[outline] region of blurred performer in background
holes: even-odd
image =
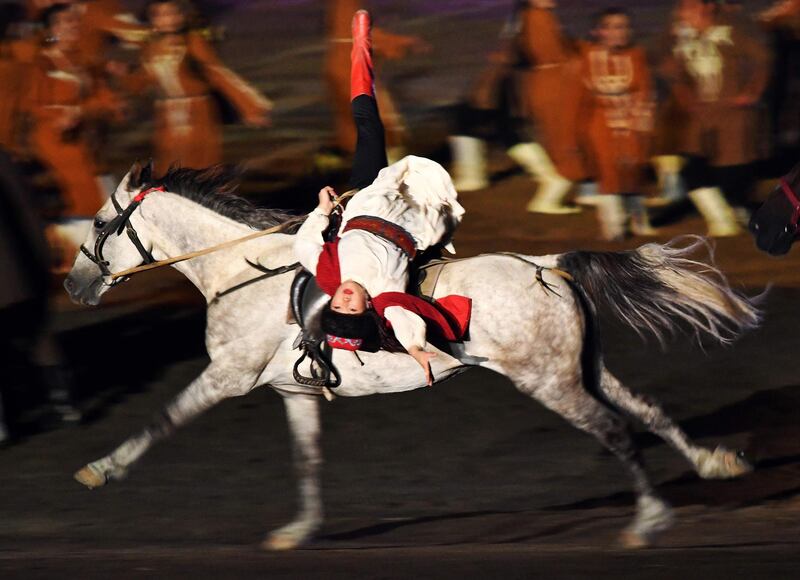
[[[108,88],[102,80],[102,73],[85,63],[80,48],[80,12],[68,4],[55,4],[43,12],[46,34],[45,43],[34,62],[22,104],[31,117],[33,125],[30,131],[29,139],[33,154],[51,173],[59,188],[63,204],[60,223],[50,230],[52,243],[61,249],[60,265],[65,268],[70,264],[78,247],[86,237],[93,216],[105,201],[105,195],[97,176],[97,167],[84,129],[93,118],[108,117],[122,119],[123,104]]]
[[[574,44],[564,36],[555,12],[556,0],[531,0],[521,4],[518,46],[526,64],[522,77],[522,98],[526,115],[533,123],[536,143],[521,144],[509,150],[509,154],[538,181],[539,187],[527,210],[548,213],[570,213],[577,210],[563,206],[562,201],[569,192],[574,182],[584,178],[586,173],[578,142],[577,119],[581,94],[578,62]]]
[[[537,190],[527,207],[528,211],[551,214],[578,213],[578,208],[564,205],[563,200],[572,187],[572,180],[583,179],[585,171],[577,140],[577,116],[580,93],[578,62],[573,44],[564,37],[554,13],[555,3],[551,0],[516,1],[511,20],[501,35],[502,47],[489,56],[489,66],[483,71],[465,103],[459,107],[456,134],[450,138],[454,179],[458,191],[473,191],[488,186],[485,139],[497,139],[503,144],[509,156],[537,182]],[[526,124],[532,126],[536,142],[525,131]]]
[[[91,68],[94,74],[104,81],[108,79],[107,71],[123,65],[118,61],[112,59],[112,41],[116,41],[124,48],[133,49],[145,41],[147,29],[138,23],[133,15],[125,11],[119,0],[60,0],[56,2],[49,0],[28,0],[28,14],[38,21],[49,6],[60,3],[73,5],[80,18],[78,48],[80,59],[84,66]],[[104,169],[110,125],[109,120],[101,117],[95,117],[84,121],[82,130],[87,142],[91,144],[103,187],[106,193],[110,193],[119,181]],[[39,31],[30,28],[26,37],[31,40],[42,41]]]
[[[680,0],[679,17],[684,26],[673,49],[672,60],[665,68],[671,76],[675,91],[689,117],[682,148],[688,159],[683,175],[691,199],[707,222],[709,235],[719,237],[738,235],[740,231],[735,212],[726,199],[743,201],[754,184],[753,164],[758,158],[758,105],[768,82],[770,58],[767,48],[750,30],[731,24],[714,0]]]
[[[47,310],[49,279],[49,262],[48,247],[43,235],[44,229],[30,195],[17,174],[8,155],[0,150],[0,268],[3,273],[3,282],[0,286],[0,356],[4,375],[0,385],[0,444],[12,435],[19,399],[30,399],[35,386],[43,385],[49,396],[49,401],[63,420],[77,421],[80,417],[71,404],[71,380],[57,344],[47,325]]]
[[[788,172],[800,157],[800,0],[780,0],[759,15],[759,20],[771,35],[775,58],[769,94],[768,110],[770,117],[771,145],[777,161],[771,171],[771,175],[782,175]]]
[[[215,94],[231,105],[246,125],[254,127],[268,127],[272,103],[222,63],[210,43],[199,33],[192,30],[192,8],[181,0],[152,0],[147,3],[145,13],[152,32],[150,39],[142,49],[140,68],[124,78],[124,83],[132,92],[143,92],[151,88],[156,91],[155,114],[154,154],[157,170],[162,173],[175,163],[185,167],[201,168],[222,162],[222,122]]]
[[[326,25],[328,45],[325,61],[325,78],[328,89],[329,99],[334,111],[335,153],[342,156],[351,157],[356,150],[356,129],[352,116],[350,94],[350,75],[351,25],[352,15],[365,4],[360,0],[326,0]],[[401,115],[390,93],[385,86],[378,83],[377,98],[385,130],[386,140],[390,162],[395,161],[404,155],[407,130]],[[375,26],[372,30],[373,48],[376,56],[392,60],[403,58],[408,52],[425,50],[427,46],[420,38],[390,33]]]
[[[138,23],[133,15],[125,10],[120,0],[87,0],[74,3],[81,16],[81,32],[80,49],[87,63],[94,65],[101,65],[105,63],[108,52],[109,40],[115,39],[133,46],[139,45],[145,41],[148,35],[147,28]]]
[[[455,132],[449,139],[452,163],[451,172],[456,189],[460,192],[475,191],[489,187],[488,152],[487,143],[499,142],[506,151],[526,141],[524,136],[526,121],[521,115],[519,92],[515,76],[515,67],[518,54],[510,38],[503,40],[501,48],[489,54],[488,63],[469,92],[466,99],[457,106]]]
[[[20,114],[20,100],[23,94],[24,82],[24,76],[26,71],[25,60],[29,63],[33,60],[36,49],[35,45],[11,39],[7,33],[12,25],[22,20],[24,12],[20,6],[13,4],[1,4],[0,9],[0,148],[7,153],[15,153],[19,150]]]
[[[644,201],[647,206],[662,207],[683,201],[688,193],[680,175],[686,161],[681,153],[688,117],[681,101],[675,93],[675,85],[671,79],[674,74],[670,69],[675,67],[672,58],[672,52],[678,37],[683,35],[686,28],[680,19],[677,4],[672,11],[670,21],[653,48],[650,62],[657,63],[657,67],[654,82],[657,99],[654,121],[654,129],[651,164],[657,178],[659,195],[649,197]]]
[[[598,213],[602,237],[607,240],[622,239],[629,231],[636,235],[654,235],[641,199],[653,127],[654,96],[649,68],[644,50],[631,44],[631,22],[626,10],[618,8],[609,8],[598,15],[594,28],[596,42],[581,45],[581,76],[586,93],[581,100],[583,109],[578,118],[587,125],[581,132],[586,134],[591,163],[602,195],[598,202]]]
[[[135,17],[125,9],[119,0],[26,0],[28,18],[32,21],[38,21],[48,8],[56,4],[73,4],[81,17],[80,26],[80,50],[83,54],[84,61],[88,64],[102,63],[106,55],[109,38],[115,38],[123,42],[138,44],[146,38],[147,29],[137,22]]]

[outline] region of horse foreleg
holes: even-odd
[[[263,544],[264,548],[272,550],[286,550],[295,548],[308,541],[319,528],[322,522],[323,512],[320,488],[319,471],[322,460],[319,442],[320,431],[319,408],[319,397],[306,395],[286,394],[284,398],[288,421],[292,437],[294,465],[298,481],[299,501],[298,513],[292,522],[272,532]]]
[[[662,438],[682,454],[693,466],[700,477],[707,479],[723,479],[737,477],[752,471],[752,466],[739,454],[721,447],[712,450],[693,443],[679,425],[666,415],[658,403],[647,397],[634,393],[626,387],[604,367],[601,378],[601,389],[610,402],[641,422],[648,430]]]
[[[227,398],[247,394],[255,384],[257,374],[248,373],[241,368],[232,367],[230,363],[223,365],[211,363],[205,371],[169,403],[150,425],[137,435],[132,436],[108,455],[83,467],[75,475],[75,479],[90,488],[100,487],[110,481],[124,478],[129,468],[156,442],[172,434],[175,430],[206,410]]]

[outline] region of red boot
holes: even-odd
[[[365,10],[360,10],[355,13],[352,23],[351,79],[351,101],[362,94],[374,97],[374,79],[371,44],[371,21],[369,13]]]

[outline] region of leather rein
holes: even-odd
[[[114,218],[101,228],[91,252],[83,243],[79,249],[86,257],[98,266],[103,276],[111,278],[111,286],[128,280],[133,274],[177,263],[232,247],[241,243],[284,230],[287,224],[282,224],[207,248],[178,256],[157,261],[141,242],[135,229],[130,222],[131,216],[149,194],[155,192],[163,192],[167,190],[162,186],[148,188],[137,194],[127,208],[123,209],[116,198],[116,192],[112,193],[111,199],[117,214]],[[129,238],[136,248],[143,260],[141,265],[114,273],[109,268],[110,262],[103,257],[103,248],[108,237],[115,232],[118,237],[125,229]],[[334,209],[355,194],[357,190],[351,190],[334,198]],[[275,275],[295,268],[294,264],[274,270],[264,270],[265,274]]]

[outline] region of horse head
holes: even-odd
[[[798,223],[800,219],[800,170],[799,163],[788,175],[784,177],[771,193],[765,202],[753,214],[750,221],[749,228],[754,237],[759,249],[775,256],[787,254],[797,237]]]
[[[152,260],[149,244],[143,228],[135,229],[132,223],[134,212],[147,192],[147,186],[152,180],[152,161],[146,165],[136,162],[107,201],[94,217],[93,225],[76,257],[71,270],[64,283],[65,288],[73,302],[93,306],[99,303],[102,295],[112,287],[123,280],[114,278],[113,274]]]

